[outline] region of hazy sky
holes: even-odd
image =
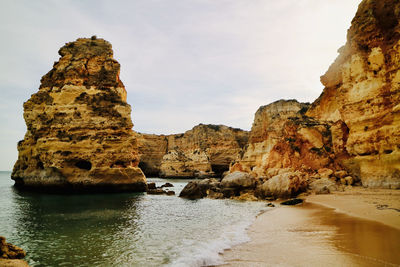
[[[23,118],[23,102],[39,89],[40,78],[50,70],[59,57],[57,50],[66,43],[81,37],[96,35],[113,43],[114,57],[121,63],[121,78],[128,92],[128,101],[131,105],[134,131],[165,134],[183,132],[200,123],[223,124],[250,130],[254,115],[259,106],[281,99],[297,99],[301,101],[312,102],[323,91],[319,79],[336,57],[338,48],[345,43],[346,34],[359,2],[354,0],[138,0],[127,1],[119,0],[48,1],[36,0],[0,0],[0,74],[0,121],[1,125],[0,140],[0,170],[11,170],[17,158],[17,142],[23,138],[26,128]]]

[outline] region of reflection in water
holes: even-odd
[[[138,222],[137,204],[141,198],[141,194],[92,195],[48,195],[29,193],[18,193],[13,195],[13,201],[16,215],[14,225],[16,235],[12,238],[19,240],[19,244],[28,251],[32,251],[36,253],[28,253],[27,260],[32,263],[38,262],[44,266],[55,266],[60,265],[77,266],[109,265],[115,262],[118,255],[114,251],[124,251],[131,239],[138,239],[137,220]],[[123,234],[128,228],[129,236]],[[115,239],[119,241],[116,245]]]
[[[339,250],[344,251],[359,258],[373,262],[379,265],[391,263],[394,264],[400,264],[400,231],[394,228],[375,222],[349,216],[343,213],[331,212],[326,212],[326,208],[319,208],[315,213],[315,218],[320,218],[322,224],[325,225],[335,227],[336,233],[331,238],[334,244]],[[309,205],[314,206],[310,204],[306,204]]]
[[[206,264],[217,264],[221,260],[218,253],[234,244],[247,240],[245,229],[260,211],[265,209],[265,203],[254,203],[226,200],[214,200],[206,199],[192,201],[173,196],[134,194],[49,195],[14,191],[11,186],[10,173],[0,173],[0,230],[0,234],[6,236],[8,240],[26,250],[28,263],[33,266],[157,266],[165,265],[180,266],[200,266]],[[172,180],[150,179],[160,185],[168,181],[175,185],[173,189],[178,194],[186,184],[186,180]]]

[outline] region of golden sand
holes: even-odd
[[[337,194],[308,196],[305,203],[298,206],[286,207],[282,206],[261,214],[248,230],[251,241],[224,252],[223,256],[228,266],[367,266],[395,266],[400,265],[400,213],[398,209],[400,204],[400,191],[386,190],[350,189]]]

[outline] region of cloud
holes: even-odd
[[[302,101],[313,101],[323,89],[318,79],[337,56],[337,49],[345,43],[346,32],[358,4],[347,0],[288,0],[276,1],[254,0],[204,0],[182,1],[175,0],[97,1],[55,1],[51,0],[35,1],[16,1],[1,1],[0,6],[0,24],[2,60],[0,64],[0,89],[2,94],[0,123],[6,128],[0,133],[0,144],[5,150],[0,157],[0,169],[10,169],[16,158],[16,142],[22,139],[26,128],[22,116],[22,105],[38,88],[41,76],[48,72],[59,57],[57,51],[66,42],[96,34],[112,43],[115,57],[121,64],[121,78],[128,92],[128,101],[133,108],[134,129],[141,132],[164,133],[184,132],[199,123],[219,123],[250,130],[254,114],[258,107],[282,98],[296,98]]]

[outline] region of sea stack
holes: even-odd
[[[130,106],[126,101],[126,91],[119,77],[120,65],[114,58],[111,44],[103,39],[94,38],[80,38],[73,42],[68,43],[59,50],[60,58],[54,65],[52,70],[42,77],[39,91],[31,96],[29,100],[24,103],[24,117],[27,127],[27,131],[23,140],[18,143],[19,155],[11,176],[17,187],[47,191],[51,190],[72,191],[146,191],[146,179],[139,166],[136,135],[132,129],[131,112]]]

